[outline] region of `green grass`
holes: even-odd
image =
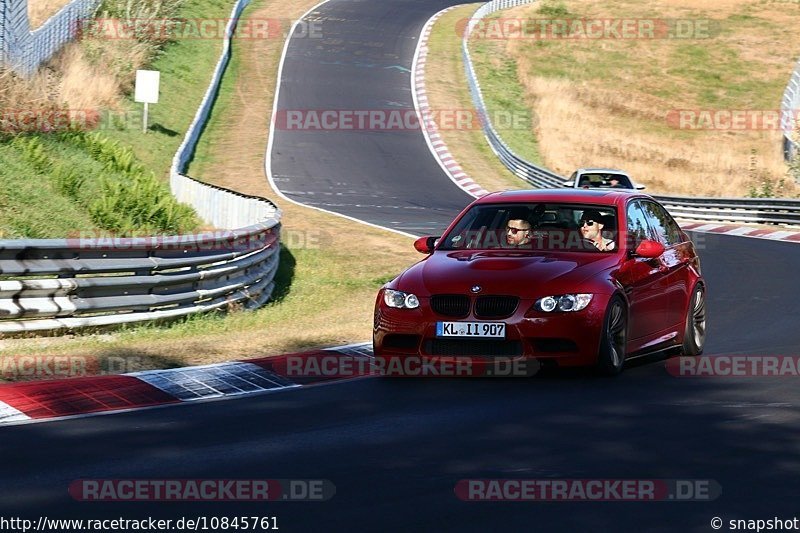
[[[504,41],[473,39],[469,46],[476,75],[480,82],[481,90],[487,111],[498,134],[519,157],[534,163],[542,163],[536,138],[533,132],[536,122],[535,114],[525,103],[524,90],[517,77],[517,62],[503,53]],[[516,127],[508,122],[502,123],[504,117],[512,117],[517,124],[533,125],[533,127]]]
[[[129,235],[133,233],[172,234],[190,231],[199,228],[200,222],[190,207],[177,203],[166,184],[156,179],[153,173],[146,170],[136,161],[131,151],[96,133],[71,132],[54,135],[20,136],[12,140],[10,145],[30,166],[43,175],[58,197],[66,199],[87,213],[96,227],[121,235]],[[76,229],[66,226],[60,232],[49,237],[62,236]]]
[[[154,171],[157,176],[166,178],[174,155],[190,125],[209,83],[222,49],[222,39],[185,39],[168,44],[160,55],[147,69],[161,71],[160,103],[150,105],[149,131],[146,135],[142,135],[140,114],[143,106],[129,97],[126,103],[126,109],[132,118],[123,130],[112,129],[106,132],[109,137],[129,146],[145,167]],[[230,0],[187,0],[179,12],[179,17],[190,19],[224,19],[229,17],[234,3]]]
[[[37,171],[21,152],[8,144],[0,144],[0,233],[4,239],[32,238],[44,238],[56,236],[65,236],[72,232],[89,231],[97,229],[86,210],[61,194],[53,180],[48,176]]]

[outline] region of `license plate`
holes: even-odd
[[[501,322],[437,322],[436,331],[437,337],[458,337],[481,338],[505,338],[505,330],[506,324]]]

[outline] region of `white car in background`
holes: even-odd
[[[564,187],[577,188],[614,188],[636,190],[644,190],[646,186],[635,183],[626,172],[618,169],[594,168],[581,168],[573,172],[568,181],[563,182]]]

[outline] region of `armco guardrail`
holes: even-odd
[[[192,205],[206,221],[218,228],[240,228],[228,231],[212,231],[191,235],[132,238],[108,238],[81,235],[68,239],[0,241],[0,302],[0,333],[15,333],[128,323],[175,317],[232,306],[255,308],[266,302],[272,294],[279,258],[280,212],[272,202],[201,183],[185,175],[185,167],[193,152],[230,56],[230,44],[228,38],[211,83],[183,143],[174,158],[171,173],[171,188],[178,199]],[[239,0],[233,10],[227,35],[232,35],[236,19],[250,0]]]
[[[790,161],[800,153],[800,146],[797,141],[796,135],[800,124],[796,123],[800,113],[800,60],[798,60],[792,75],[783,95],[781,106],[781,125],[783,133],[783,151],[785,160]]]
[[[8,65],[22,75],[29,76],[34,73],[41,64],[49,59],[64,45],[75,38],[80,21],[92,15],[99,4],[101,0],[73,0],[34,31],[30,30],[27,0],[3,0],[0,4],[0,62]]]
[[[655,196],[676,217],[713,221],[795,225],[800,225],[800,201],[788,199],[713,198],[662,196]],[[483,98],[479,82],[472,62],[468,44],[471,33],[481,19],[500,10],[532,3],[536,0],[495,0],[482,5],[470,19],[462,40],[462,52],[467,80],[474,105],[483,119],[483,130],[488,143],[497,156],[509,170],[535,187],[544,188],[560,188],[567,178],[527,161],[520,157],[504,142],[491,123]],[[800,61],[785,95],[783,110],[800,108]]]

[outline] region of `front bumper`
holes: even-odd
[[[427,298],[420,298],[420,307],[416,309],[397,309],[388,307],[381,300],[376,303],[373,334],[373,346],[376,357],[401,356],[417,356],[423,359],[457,360],[463,358],[489,361],[501,358],[524,359],[535,359],[543,363],[555,363],[559,366],[587,366],[596,363],[608,296],[595,295],[587,308],[577,312],[561,312],[547,313],[531,310],[535,300],[521,300],[514,314],[508,317],[490,320],[476,318],[472,312],[466,317],[458,319],[437,314],[432,311]],[[436,337],[436,322],[503,322],[507,325],[505,339],[441,338]]]

